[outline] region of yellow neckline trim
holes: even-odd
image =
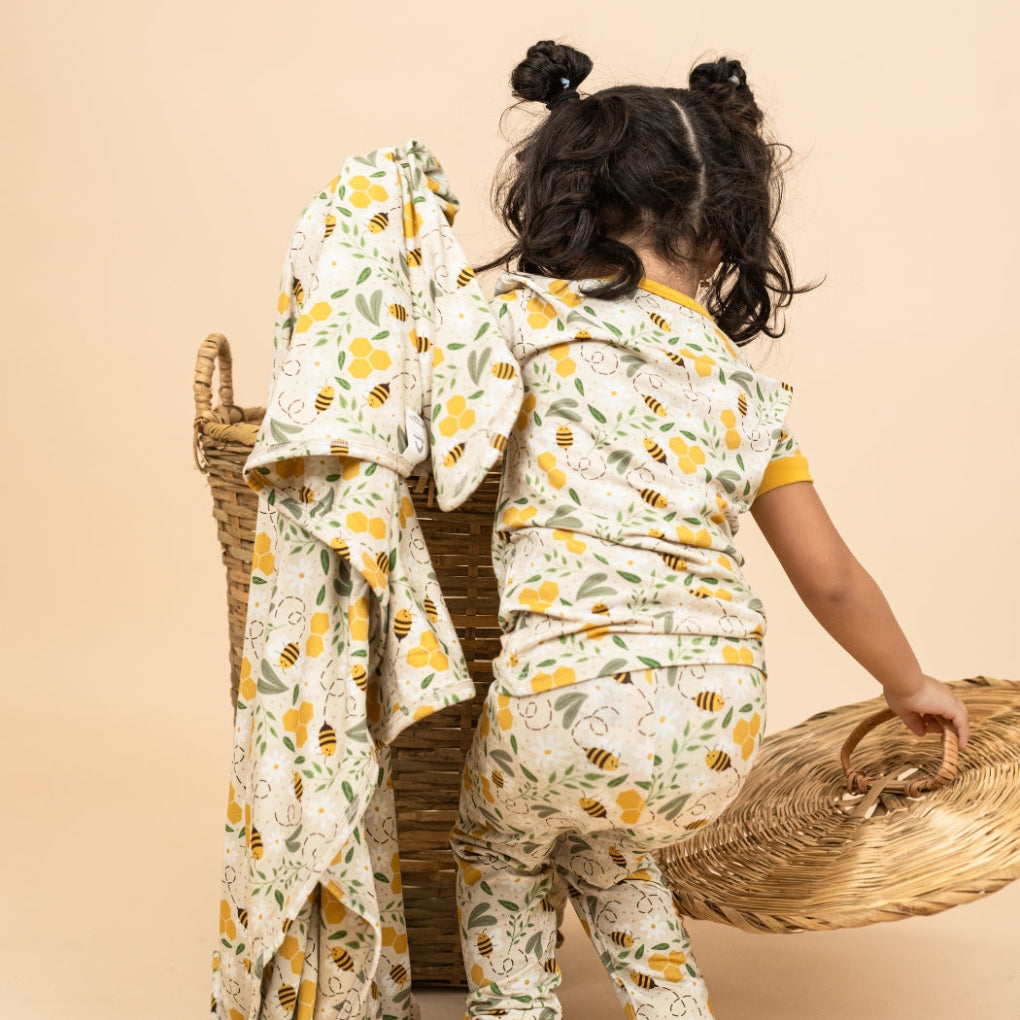
[[[665,299],[692,309],[704,316],[714,323],[714,319],[708,311],[694,299],[685,294],[653,280],[644,278],[637,284],[638,288],[657,295]]]

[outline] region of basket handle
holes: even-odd
[[[215,413],[212,407],[212,382],[213,374],[218,362],[220,382],[219,391],[220,404],[227,409],[234,408],[232,378],[232,357],[227,337],[220,333],[210,333],[200,346],[197,356],[194,381],[195,416],[193,430],[193,454],[196,465],[204,474],[206,469],[200,459],[199,437],[203,423],[210,421],[224,424],[222,415]],[[237,420],[243,420],[244,416],[242,410]]]
[[[883,783],[883,792],[898,793],[911,797],[943,787],[953,781],[958,773],[959,750],[956,732],[943,718],[934,716],[942,728],[942,742],[943,756],[941,765],[935,774],[902,781]],[[879,725],[897,716],[889,707],[864,719],[848,736],[841,750],[841,762],[847,777],[848,790],[852,793],[865,793],[873,781],[862,771],[850,765],[850,755],[864,736]]]

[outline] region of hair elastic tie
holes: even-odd
[[[563,86],[563,91],[556,94],[546,101],[546,106],[550,110],[567,100],[580,97],[576,89],[570,88],[570,80],[561,76],[560,81]]]
[[[741,84],[740,78],[735,75],[731,75],[728,79],[730,82],[737,86]]]

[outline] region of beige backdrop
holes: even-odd
[[[754,356],[796,385],[793,421],[832,516],[885,589],[927,670],[949,679],[980,673],[1020,677],[1017,629],[1017,349],[1015,319],[1018,5],[1002,0],[949,3],[650,3],[630,9],[614,2],[479,4],[190,0],[78,4],[40,1],[7,6],[0,49],[3,115],[4,424],[7,448],[5,590],[3,902],[0,1013],[12,1020],[197,1017],[208,1009],[209,955],[215,942],[221,829],[230,745],[224,582],[206,481],[191,463],[192,379],[196,350],[208,331],[225,331],[233,346],[237,403],[265,403],[279,266],[297,212],[349,154],[420,137],[440,156],[464,204],[458,231],[469,256],[488,257],[500,236],[486,202],[511,67],[539,37],[572,41],[596,60],[589,88],[626,80],[679,84],[698,55],[739,55],[780,136],[798,152],[784,225],[802,277],[828,275],[824,288],[795,302],[786,339]],[[1014,947],[1017,886],[939,916],[846,932],[769,939],[696,924],[695,940],[720,1016],[733,1020],[803,1017],[1020,1018]],[[742,546],[769,611],[770,731],[821,709],[877,693],[877,685],[826,637],[801,606],[748,520]],[[563,962],[567,1019],[615,1015],[608,979],[574,927]],[[427,1020],[460,1016],[451,999],[429,996]]]

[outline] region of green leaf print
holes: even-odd
[[[467,927],[471,929],[482,926],[496,925],[498,923],[497,918],[488,912],[491,908],[491,904],[485,902],[476,905],[469,916]]]
[[[293,434],[299,431],[300,427],[288,425],[284,423],[279,422],[274,419],[270,419],[270,432],[274,441],[281,444],[287,442],[289,435]]]
[[[623,474],[628,468],[631,462],[633,455],[630,451],[616,450],[608,456],[608,463],[615,467],[619,474]]]
[[[566,504],[560,504],[546,520],[544,526],[547,528],[580,528],[582,523],[580,519],[575,516],[575,508]]]
[[[568,493],[572,500],[579,506],[581,505],[581,500],[575,489],[571,487],[568,489]]]
[[[629,572],[617,570],[617,574],[622,578],[629,583],[634,584],[640,583],[642,579],[640,576]]]
[[[599,572],[589,575],[578,588],[576,597],[578,600],[616,594],[616,589],[603,583],[608,579],[607,574]],[[607,668],[607,673],[613,671]]]
[[[302,829],[302,824],[299,823],[286,839],[285,842],[286,849],[290,852],[295,853],[299,851],[301,844],[299,839]]]
[[[578,407],[578,402],[574,399],[569,397],[565,397],[553,402],[550,406],[547,413],[549,417],[561,417],[571,421],[578,422],[582,421],[582,417],[574,408]]]
[[[605,416],[596,408],[593,405],[589,404],[588,409],[592,417],[601,424],[606,424],[607,420]]]
[[[724,717],[721,724],[721,728],[724,730],[728,728],[732,719],[733,709],[731,705]]]
[[[483,334],[487,331],[490,325],[489,321],[484,321],[480,327],[474,338],[476,341],[481,338]]]
[[[278,889],[274,891],[274,897],[279,907],[282,909],[284,905],[284,897],[281,891]]]
[[[666,804],[664,816],[668,820],[672,820],[683,809],[692,794],[684,793],[673,799]]]
[[[491,351],[491,346],[486,346],[480,350],[473,351],[469,354],[468,361],[468,368],[470,377],[475,384],[479,385],[481,374],[487,364]]]
[[[261,667],[263,678],[258,681],[258,689],[260,693],[267,694],[279,694],[287,689],[274,671],[266,659],[262,659]]]
[[[573,692],[562,695],[554,703],[554,710],[563,711],[562,722],[564,728],[570,728],[581,706],[587,699],[588,695],[582,692]]]

